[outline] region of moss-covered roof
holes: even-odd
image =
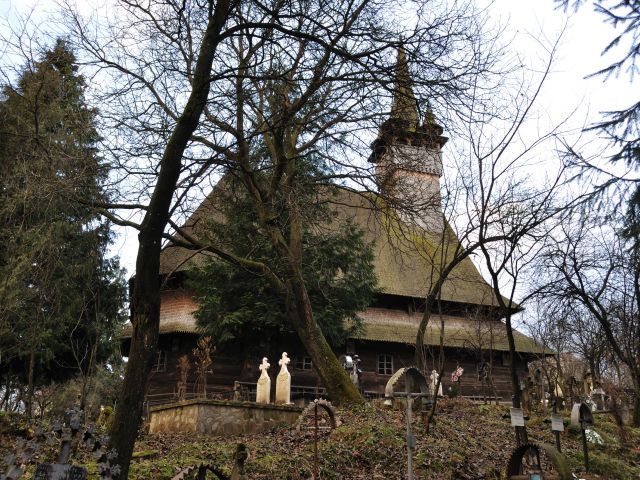
[[[335,196],[330,197],[335,220],[325,227],[330,230],[340,228],[340,221],[349,219],[361,228],[367,241],[374,244],[374,265],[380,292],[384,294],[424,299],[439,272],[438,266],[447,264],[461,246],[449,225],[442,234],[426,232],[418,228],[410,228],[395,216],[385,214],[379,199],[369,194],[362,194],[339,188]],[[442,300],[464,305],[467,311],[473,310],[473,306],[497,306],[497,300],[491,287],[481,276],[470,258],[465,258],[451,272],[444,283],[441,294]],[[408,313],[399,310],[370,308],[362,314],[365,328],[354,339],[414,344],[419,322],[418,317],[404,318]],[[192,312],[197,305],[177,309],[164,307],[172,302],[166,301],[161,308],[160,333],[199,333]],[[161,253],[161,273],[168,274],[184,271],[205,260],[208,255],[169,245]],[[478,323],[458,316],[448,316],[445,325],[444,346],[471,348]],[[185,229],[196,234],[203,232],[200,227],[206,218],[223,219],[222,214],[216,203],[215,189],[185,224]],[[508,346],[503,323],[493,320],[493,349],[507,351]],[[541,347],[528,337],[515,331],[516,349],[521,352],[540,352]],[[428,328],[426,344],[439,345],[439,325],[434,319]],[[126,338],[131,335],[130,326],[121,335]]]
[[[499,321],[455,316],[444,315],[444,334],[443,343],[444,347],[479,349],[501,351],[509,351],[505,325]],[[352,335],[353,339],[372,341],[379,341],[415,345],[418,326],[422,316],[420,313],[410,314],[405,313],[401,314],[403,318],[398,318],[398,311],[383,309],[369,309],[361,314],[364,321],[364,328],[362,332]],[[517,351],[523,353],[542,353],[543,347],[527,336],[514,330],[514,338]],[[439,345],[440,339],[440,316],[434,315],[430,318],[426,333],[425,340],[426,345]]]
[[[404,224],[393,215],[387,215],[370,195],[364,195],[344,189],[339,189],[336,195],[329,199],[336,220],[326,228],[338,228],[339,220],[350,219],[365,232],[365,239],[374,244],[374,265],[380,293],[417,298],[424,298],[438,275],[440,265],[446,265],[460,246],[451,228],[447,227],[444,234],[435,234]],[[442,300],[473,305],[496,306],[497,302],[492,289],[482,277],[470,258],[466,258],[452,270],[442,288]],[[205,259],[206,255],[168,244],[161,253],[161,273],[166,274],[186,270]],[[200,206],[185,224],[185,229],[197,233],[205,217],[221,217],[221,212],[216,206],[215,190]]]
[[[355,340],[375,341],[414,345],[421,316],[419,313],[411,314],[389,309],[370,308],[360,314],[363,321],[363,329],[350,337]],[[508,343],[504,324],[498,321],[485,320],[480,324],[478,320],[454,316],[444,316],[445,324],[443,346],[454,348],[465,348],[501,351],[508,351]],[[185,309],[161,312],[160,334],[184,333],[199,334],[195,318],[186,306]],[[516,350],[523,353],[551,353],[531,339],[518,331],[514,331]],[[440,316],[432,316],[426,334],[426,344],[433,346],[439,345],[440,337]],[[120,338],[130,338],[132,333],[131,324],[127,324],[120,334]]]

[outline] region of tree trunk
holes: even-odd
[[[440,302],[438,302],[438,309],[440,317],[440,325],[439,348],[438,374],[439,376],[435,386],[431,408],[427,419],[425,433],[428,435],[435,416],[438,399],[438,393],[442,380],[442,376],[444,372],[445,359],[444,348],[444,316],[443,316]],[[422,371],[426,378],[426,370],[422,370]]]
[[[293,294],[288,308],[290,321],[307,351],[312,359],[314,368],[328,392],[333,403],[339,405],[364,403],[364,399],[353,384],[323,335],[313,316],[311,305],[302,276],[298,270],[287,283],[287,290]]]
[[[513,396],[512,397],[512,406],[515,408],[522,408],[520,388],[516,365],[516,353],[515,344],[511,322],[511,314],[508,312],[505,317],[506,331],[509,345],[510,365],[510,375],[511,379]],[[516,442],[518,446],[528,443],[528,435],[527,435],[526,427],[515,427],[516,435]]]
[[[94,344],[92,345],[91,352],[89,360],[89,364],[86,372],[82,373],[83,377],[80,398],[80,404],[79,408],[83,411],[83,415],[85,423],[86,423],[88,417],[88,413],[86,409],[86,405],[88,393],[90,389],[91,377],[93,371],[95,366],[95,360],[97,353],[98,340],[96,337]]]
[[[130,304],[133,329],[129,358],[111,432],[109,447],[117,451],[117,463],[121,469],[119,480],[126,480],[142,413],[148,375],[154,362],[159,331],[160,283],[159,261],[162,237],[170,216],[170,207],[180,173],[183,155],[204,109],[210,90],[210,72],[220,38],[220,32],[228,17],[231,0],[221,0],[215,4],[215,10],[209,18],[200,48],[192,82],[192,90],[183,112],[179,118],[169,139],[160,163],[158,179],[149,202],[139,235],[139,245],[136,262],[136,274]]]
[[[634,396],[635,396],[633,413],[632,420],[632,425],[635,427],[640,427],[640,374],[636,374],[633,381],[634,387]]]
[[[32,341],[29,356],[28,370],[27,385],[27,395],[25,408],[28,420],[32,419],[33,409],[34,387],[35,356],[35,341]]]

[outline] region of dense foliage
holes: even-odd
[[[0,102],[0,266],[0,364],[5,390],[14,382],[28,385],[26,396],[29,410],[35,385],[66,378],[77,373],[85,374],[98,359],[107,357],[112,351],[114,331],[123,320],[122,310],[126,288],[117,259],[106,259],[106,249],[110,240],[109,226],[95,212],[95,207],[106,200],[104,185],[109,171],[97,153],[96,144],[99,139],[95,124],[96,112],[86,106],[84,97],[85,81],[77,72],[75,57],[65,42],[59,39],[53,48],[43,54],[40,60],[26,65],[15,85],[4,85]]]
[[[303,240],[303,273],[314,314],[323,333],[332,346],[341,345],[351,333],[362,327],[357,313],[369,305],[375,292],[376,279],[372,264],[373,256],[371,245],[367,244],[361,231],[349,221],[331,220],[321,202],[306,202],[301,198],[297,200],[308,204],[305,214],[307,219]],[[196,314],[200,327],[220,345],[241,349],[246,353],[263,352],[284,338],[292,338],[294,332],[288,321],[285,300],[264,277],[231,263],[213,259],[190,273],[191,283],[199,297],[200,307]],[[220,221],[210,220],[205,228],[214,243],[228,246],[236,256],[267,263],[279,277],[286,278],[284,267],[278,261],[272,245],[258,226],[252,204],[245,198],[234,193],[233,180],[229,179],[224,187],[213,195],[223,214]]]

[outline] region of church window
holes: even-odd
[[[307,356],[298,356],[297,358],[296,356],[295,368],[301,370],[311,370],[312,368],[312,361],[311,357]]]
[[[392,355],[386,354],[378,355],[377,368],[377,374],[390,375],[393,373],[393,359]]]
[[[164,372],[166,371],[167,363],[167,352],[162,350],[158,350],[157,355],[156,362],[153,367],[153,371],[156,372]]]

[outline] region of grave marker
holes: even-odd
[[[286,352],[283,352],[281,358],[278,363],[282,367],[277,377],[276,384],[276,389],[275,404],[290,404],[291,379],[291,375],[286,366],[291,362]]]
[[[270,403],[270,397],[271,381],[268,375],[268,369],[270,366],[267,357],[263,357],[261,365],[258,367],[261,371],[261,375],[258,380],[257,384],[256,393],[256,403],[266,404]]]
[[[558,414],[551,414],[551,423],[552,431],[557,432],[563,432],[564,430],[564,425],[562,415]]]
[[[516,427],[524,427],[525,425],[523,410],[520,408],[511,407],[510,410],[511,426]]]
[[[584,403],[575,403],[572,409],[571,416],[571,425],[579,425],[581,430],[582,436],[583,452],[585,468],[586,472],[589,472],[589,462],[587,442],[585,430],[589,426],[595,425],[591,410],[587,404],[583,402]]]

